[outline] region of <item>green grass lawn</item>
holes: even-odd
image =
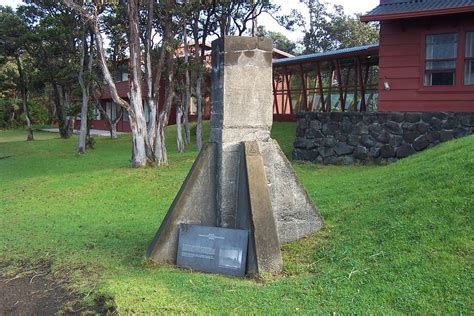
[[[13,274],[30,270],[45,262],[51,265],[49,274],[85,296],[85,303],[91,303],[95,297],[103,297],[121,313],[295,313],[376,313],[473,314],[473,268],[474,154],[474,136],[452,141],[388,166],[321,166],[294,163],[296,171],[325,220],[326,228],[308,238],[283,246],[284,272],[277,276],[266,276],[260,280],[231,278],[223,276],[189,272],[169,266],[156,266],[145,260],[144,254],[196,156],[194,147],[183,154],[176,153],[174,143],[174,129],[170,127],[168,134],[169,166],[161,168],[130,169],[130,135],[120,136],[118,140],[97,137],[96,148],[82,157],[75,154],[75,139],[63,140],[52,134],[36,133],[37,141],[26,143],[24,131],[0,131],[0,156],[12,156],[0,161],[0,274]],[[273,133],[286,153],[290,153],[295,130],[295,124],[276,123]]]

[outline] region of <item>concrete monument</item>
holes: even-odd
[[[321,216],[297,178],[289,162],[277,143],[269,137],[272,124],[272,43],[270,39],[251,37],[226,37],[212,42],[212,88],[211,141],[202,149],[158,231],[148,251],[148,256],[154,261],[176,263],[179,224],[192,224],[226,228],[245,229],[250,232],[248,249],[247,272],[279,272],[282,266],[280,243],[294,241],[321,229],[323,222]]]

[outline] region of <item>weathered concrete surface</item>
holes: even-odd
[[[208,226],[216,226],[216,212],[217,214],[215,199],[215,163],[216,145],[211,143],[205,145],[198,156],[181,188],[171,206],[147,252],[148,257],[157,262],[162,262],[176,264],[178,242],[179,224],[192,224]]]
[[[269,189],[271,195],[272,207],[277,224],[279,240],[283,243],[294,241],[299,239],[321,229],[323,225],[323,220],[318,210],[308,195],[305,189],[299,181],[290,163],[275,140],[271,140],[270,142],[258,142],[262,155]]]
[[[239,167],[242,157],[240,149],[241,142],[258,141],[263,156],[273,209],[277,223],[279,237],[281,242],[296,240],[321,228],[323,223],[320,215],[296,177],[290,164],[276,143],[270,137],[273,114],[271,47],[271,41],[267,39],[234,37],[227,37],[213,42],[212,51],[212,99],[211,122],[211,141],[217,142],[217,195],[218,225],[225,227],[236,227],[236,218],[238,213]]]
[[[245,161],[245,151],[243,143],[239,145],[240,159],[239,157],[240,164],[235,168],[238,168],[238,180],[237,187],[238,187],[236,212],[235,229],[247,229],[249,232],[249,236],[247,260],[247,273],[258,273],[256,257],[254,237],[250,212],[250,198],[248,180]]]
[[[277,272],[281,271],[283,264],[280,248],[277,227],[274,216],[268,184],[262,157],[260,153],[257,141],[245,142],[245,156],[246,174],[248,182],[250,205],[251,228],[252,232],[255,252],[257,273],[267,272]]]
[[[238,167],[241,158],[240,149],[240,142],[251,140],[270,140],[270,131],[272,123],[272,105],[268,106],[272,99],[272,44],[270,39],[262,38],[226,37],[212,42],[212,84],[211,137],[211,142],[217,143],[217,195],[218,225],[224,227],[235,227],[236,223],[238,184]]]
[[[323,223],[318,211],[299,182],[290,164],[277,144],[270,137],[272,122],[272,84],[271,43],[270,39],[234,37],[227,37],[213,42],[212,59],[212,101],[211,124],[211,141],[217,143],[217,175],[216,179],[217,195],[218,225],[224,227],[237,227],[243,223],[237,217],[244,216],[245,212],[239,210],[239,204],[243,203],[239,191],[239,171],[242,163],[241,142],[257,141],[263,157],[268,185],[270,191],[272,207],[277,224],[280,242],[287,242],[299,239],[321,228]],[[249,266],[253,263],[249,260]]]

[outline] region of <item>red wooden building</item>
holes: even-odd
[[[378,111],[415,111],[426,112],[445,111],[474,112],[474,0],[381,0],[379,6],[360,18],[362,22],[380,21],[379,64],[379,90]]]
[[[461,112],[474,112],[474,0],[381,0],[381,4],[360,19],[365,22],[380,21],[380,38],[379,45],[370,45],[312,54],[274,61],[274,112],[277,118],[284,120],[295,119],[295,113],[302,111],[383,111],[428,112],[446,111]]]

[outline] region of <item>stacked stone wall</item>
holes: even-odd
[[[381,112],[369,113],[347,112],[334,112],[330,113],[298,113],[297,135],[294,145],[293,159],[308,161],[321,164],[352,164],[357,163],[364,164],[368,163],[383,164],[395,161],[449,140],[472,134],[474,129],[474,113],[434,112],[427,113],[409,112]]]

